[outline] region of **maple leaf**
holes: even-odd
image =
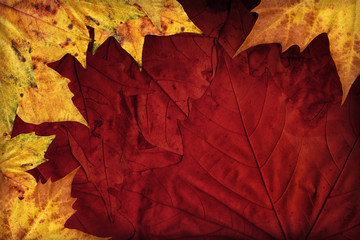
[[[113,221],[116,214],[117,201],[113,196],[112,191],[119,191],[124,174],[131,169],[141,169],[155,167],[166,166],[180,160],[180,155],[166,152],[159,147],[145,148],[136,146],[139,136],[139,130],[129,106],[132,96],[136,94],[145,94],[151,92],[148,88],[146,73],[140,72],[136,64],[132,64],[130,69],[126,69],[127,65],[134,63],[130,56],[122,54],[120,59],[116,56],[108,56],[106,60],[102,59],[97,56],[89,56],[86,71],[69,56],[54,65],[62,75],[74,80],[70,86],[75,95],[74,102],[87,119],[90,127],[80,126],[75,123],[64,123],[68,130],[66,131],[67,143],[71,148],[71,154],[83,168],[87,182],[95,187],[97,196],[105,203],[106,213],[108,217],[107,221]],[[167,155],[167,161],[148,162],[148,155],[152,156],[157,155],[162,159],[163,155]],[[114,49],[107,50],[106,43],[102,51],[113,53]],[[58,167],[66,170],[69,162],[65,161],[66,166]],[[133,75],[127,72],[137,70]],[[102,85],[96,86],[100,80]],[[56,132],[56,136],[64,133]],[[56,153],[60,158],[62,153]],[[47,155],[52,155],[51,150]],[[134,152],[138,153],[133,158]]]
[[[291,46],[295,44],[299,46],[301,52],[317,36],[322,33],[327,33],[331,55],[336,65],[342,86],[343,95],[342,102],[344,102],[353,83],[360,73],[360,14],[360,4],[358,0],[335,1],[328,0],[274,1],[264,0],[252,11],[260,14],[253,29],[238,50],[235,55],[255,45],[278,42],[282,45],[282,50],[285,51]]]
[[[81,123],[87,125],[86,121],[72,102],[73,95],[68,87],[69,79],[63,77],[55,71],[47,66],[48,63],[59,58],[54,53],[56,48],[61,48],[58,46],[54,46],[52,47],[48,47],[38,48],[30,54],[31,55],[33,62],[34,75],[36,79],[37,86],[26,89],[22,94],[22,98],[17,110],[17,115],[26,122],[36,124],[40,124],[44,122],[65,121],[76,121]]]
[[[308,73],[308,66],[315,65],[311,60],[273,77],[266,71],[261,77],[251,77],[242,70],[243,65],[238,65],[222,51],[217,69],[217,73],[209,88],[202,98],[192,102],[189,119],[182,121],[180,127],[184,145],[184,155],[180,164],[173,166],[128,176],[124,181],[123,190],[119,196],[124,204],[124,209],[133,223],[137,223],[138,234],[152,238],[179,238],[190,237],[223,239],[320,239],[332,236],[356,236],[360,219],[357,209],[357,202],[359,198],[357,177],[360,169],[357,159],[360,155],[358,126],[359,116],[348,118],[349,114],[357,109],[360,97],[351,94],[351,102],[341,108],[333,95],[341,96],[335,84],[327,81],[328,71],[324,70],[316,74],[321,83],[315,81],[307,82],[315,76]],[[336,74],[334,68],[330,75]],[[139,213],[134,209],[143,209]]]
[[[0,58],[6,60],[6,64],[1,64],[0,69],[1,74],[0,81],[2,92],[1,94],[0,107],[1,118],[0,123],[0,130],[2,137],[10,138],[10,134],[12,129],[13,123],[15,116],[16,109],[23,93],[26,89],[32,85],[35,85],[35,80],[32,71],[32,66],[30,56],[26,51],[26,46],[24,41],[17,42],[14,40],[10,43],[6,40],[9,36],[14,39],[20,38],[21,34],[15,30],[14,31],[0,32]],[[11,29],[12,25],[8,22],[4,22],[0,16],[0,23],[1,29]]]
[[[143,140],[138,141],[138,147],[149,152],[144,160],[137,155],[127,156],[129,162],[127,166],[132,172],[125,175],[125,184],[119,186],[123,176],[116,166],[119,162],[113,158],[114,151],[104,148],[106,172],[110,188],[106,187],[102,160],[98,162],[99,154],[89,153],[91,149],[87,147],[86,128],[66,125],[66,133],[61,135],[63,145],[58,145],[51,154],[54,163],[39,166],[40,171],[45,178],[59,174],[70,164],[75,167],[79,162],[84,168],[83,179],[78,181],[74,190],[81,200],[78,206],[81,224],[86,224],[86,228],[99,228],[94,219],[107,214],[110,206],[102,207],[106,191],[111,198],[111,207],[117,219],[127,216],[136,227],[136,234],[150,238],[159,235],[165,238],[190,236],[238,239],[265,239],[282,238],[281,230],[257,174],[255,165],[245,143],[246,136],[239,133],[243,125],[248,129],[257,159],[262,164],[270,154],[269,162],[263,168],[276,200],[292,172],[285,170],[294,167],[296,160],[299,169],[282,198],[276,201],[280,220],[288,238],[306,235],[309,230],[305,220],[300,218],[306,209],[306,216],[315,219],[329,186],[322,189],[326,181],[334,180],[337,172],[325,147],[327,141],[334,160],[343,171],[334,190],[324,208],[335,214],[333,201],[345,201],[338,214],[349,215],[355,201],[347,201],[345,193],[357,186],[345,184],[357,175],[356,160],[359,153],[358,145],[354,146],[353,151],[346,164],[342,166],[358,134],[358,117],[352,117],[359,98],[352,93],[352,101],[339,108],[340,91],[334,83],[335,68],[325,68],[332,59],[327,55],[321,60],[304,55],[300,63],[292,64],[286,71],[277,72],[273,79],[269,73],[261,70],[270,64],[277,65],[281,62],[278,48],[273,44],[270,51],[268,46],[250,51],[249,61],[251,73],[253,68],[259,69],[259,77],[251,77],[242,70],[247,70],[248,66],[236,63],[220,49],[216,75],[205,95],[199,100],[191,102],[190,118],[181,124],[181,133],[184,143],[184,155],[180,163],[164,165],[156,169],[154,165],[171,160],[169,155],[156,154],[158,149]],[[83,71],[78,63],[77,70],[71,69],[74,61],[69,57],[62,62],[58,70],[70,78],[78,78],[82,88],[89,115],[92,123],[100,122],[90,136],[90,141],[99,141],[94,145],[102,154],[99,137],[110,147],[119,148],[120,139],[112,142],[120,133],[118,124],[130,115],[125,115],[117,120],[117,127],[108,127],[110,111],[105,110],[108,103],[93,87],[100,80],[103,84],[99,90],[118,103],[114,94],[119,91],[112,83],[125,79],[125,74],[116,79],[118,69],[111,73],[109,66],[117,67],[126,73],[130,71],[124,64],[130,64],[124,51],[117,54],[113,39],[99,54],[108,53],[108,64],[104,73],[97,72],[107,64],[96,56],[89,58],[88,71]],[[343,223],[330,224],[327,210],[321,210],[316,224],[312,225],[312,237],[328,235],[322,231],[330,226],[334,229],[328,234],[337,233],[357,223],[358,216],[351,217]],[[317,184],[316,179],[319,173],[326,175],[317,190],[315,207],[311,208],[312,203],[305,194],[314,194],[310,187]],[[121,230],[105,230],[124,237],[123,223],[115,220],[103,225],[118,226]],[[149,41],[151,49],[166,45],[165,39],[158,41]],[[134,82],[141,81],[141,76],[132,64]],[[233,158],[251,164],[249,168],[229,160]],[[69,145],[66,155],[68,160],[65,164],[60,155],[64,153],[65,145]],[[180,35],[171,40],[189,45]],[[304,208],[291,207],[291,201],[300,202]],[[309,164],[307,172],[319,172],[304,175],[300,172]],[[43,134],[54,128],[43,125]],[[272,63],[254,59],[272,58]],[[75,90],[76,96],[82,102],[80,90]],[[124,91],[134,92],[128,84]],[[244,118],[244,125],[238,116],[241,112]],[[322,161],[323,165],[314,160],[313,155]],[[237,97],[242,111],[237,110]],[[306,185],[297,187],[298,180]],[[308,82],[309,77],[320,80]],[[90,208],[93,220],[88,219]],[[319,164],[320,170],[310,164]],[[322,49],[313,47],[318,51],[309,51],[317,53]],[[355,192],[350,196],[357,200]],[[93,163],[93,170],[88,168]]]
[[[115,37],[125,51],[126,50],[140,66],[142,66],[142,54],[144,42],[147,35],[167,36],[185,32],[192,33],[202,33],[201,30],[196,27],[188,17],[180,3],[175,0],[167,0],[161,14],[161,33],[147,16],[131,20],[121,24],[116,28],[116,32],[104,31],[99,31],[95,28],[95,42],[93,52],[94,54],[97,49],[107,38],[111,36]]]
[[[73,80],[69,85],[75,95],[74,101],[89,123],[89,129],[76,123],[60,123],[35,126],[17,122],[13,132],[33,130],[42,135],[54,134],[58,135],[48,152],[49,160],[32,173],[42,179],[59,178],[79,164],[83,167],[73,185],[73,194],[79,199],[74,207],[79,210],[66,224],[71,227],[118,239],[306,239],[357,239],[359,235],[359,161],[359,84],[353,87],[345,103],[340,107],[341,89],[337,83],[336,69],[329,54],[327,42],[323,35],[313,41],[303,53],[299,54],[292,48],[282,55],[277,45],[262,45],[242,53],[235,59],[230,58],[255,20],[239,1],[231,1],[230,13],[223,9],[229,9],[230,1],[216,1],[215,6],[199,7],[201,13],[195,24],[203,26],[208,23],[207,33],[216,39],[212,43],[206,35],[195,39],[189,36],[178,36],[159,40],[153,37],[144,46],[144,71],[140,73],[138,67],[112,38],[94,57],[88,59],[88,68],[86,72],[70,55],[53,66],[63,75]],[[183,155],[172,154],[178,145],[164,144],[163,135],[172,138],[156,124],[162,115],[186,120],[179,122],[180,133],[173,131],[174,139],[182,141],[184,148]],[[171,67],[172,62],[179,63],[202,49],[205,53],[199,57],[197,68],[215,71],[202,73],[195,69],[183,72]],[[175,86],[183,91],[175,91],[169,82],[160,86],[162,71],[167,78],[187,73],[190,80],[178,78]],[[188,117],[178,116],[172,105],[167,114],[164,108],[171,99],[178,99],[177,104],[187,110]],[[162,68],[150,59],[161,60],[162,56],[171,60]],[[201,98],[186,104],[182,100],[189,96],[198,98],[201,93]],[[209,48],[213,48],[211,56],[212,66],[208,64]],[[126,136],[133,131],[139,133],[135,139]],[[126,157],[120,165],[118,154]],[[197,87],[178,87],[190,83]],[[213,1],[197,1],[199,5]],[[172,128],[178,120],[171,120]],[[150,57],[145,54],[159,54]],[[133,124],[135,118],[139,127]],[[132,148],[126,149],[128,143]]]
[[[39,182],[36,187],[26,193],[22,201],[11,194],[11,188],[2,181],[1,185],[0,210],[0,237],[3,239],[107,239],[93,236],[85,233],[78,230],[65,228],[64,225],[66,221],[75,211],[72,206],[76,199],[71,197],[71,184],[75,175],[77,170],[75,170],[56,182],[49,180],[44,184]]]
[[[144,11],[151,21],[160,32],[161,30],[161,16],[162,10],[165,4],[166,0],[128,0],[129,3],[133,5],[134,4],[136,4],[140,6]]]
[[[35,49],[40,46],[56,45],[67,42],[67,39],[71,39],[76,40],[76,44],[67,46],[60,58],[66,53],[77,55],[80,61],[84,62],[83,54],[86,50],[89,39],[86,34],[77,29],[72,27],[72,22],[68,18],[66,12],[62,9],[57,9],[56,2],[50,1],[48,5],[44,5],[42,1],[23,2],[15,4],[9,1],[2,1],[0,5],[0,10],[2,13],[0,20],[1,26],[1,53],[2,59],[6,60],[7,64],[2,64],[1,70],[1,80],[3,92],[1,95],[2,113],[3,118],[0,122],[0,128],[4,135],[10,136],[14,119],[18,105],[27,88],[36,86],[32,68],[32,62],[29,51]],[[63,20],[58,23],[54,15]]]
[[[213,39],[194,36],[183,36],[179,35],[165,38],[153,37],[148,38],[144,48],[143,69],[151,78],[149,87],[154,91],[147,94],[140,94],[136,96],[136,119],[143,135],[148,142],[154,145],[179,154],[183,153],[182,141],[177,121],[183,120],[187,117],[189,112],[188,99],[198,99],[203,95],[210,83],[214,74],[216,66],[216,51],[215,44]]]
[[[21,196],[26,191],[32,188],[36,185],[35,179],[29,173],[25,172],[36,167],[40,164],[46,161],[44,157],[44,154],[47,148],[54,138],[54,136],[50,136],[44,137],[36,136],[35,133],[31,133],[27,134],[21,134],[9,140],[4,140],[0,142],[0,150],[1,154],[0,161],[0,168],[1,172],[6,179],[10,185],[14,186],[20,194],[18,195]]]
[[[66,0],[64,3],[64,7],[72,20],[77,25],[83,26],[84,23],[88,26],[92,27],[100,31],[113,31],[119,25],[124,22],[134,19],[139,18],[144,16],[144,13],[140,11],[136,8],[130,5],[124,0],[103,0],[99,1],[91,0],[82,1],[76,0],[77,1]]]
[[[126,21],[144,15],[139,10],[123,1],[113,1],[109,0],[97,1],[39,1],[31,1],[15,2],[3,0],[0,4],[2,15],[0,19],[1,29],[1,57],[9,62],[0,68],[3,93],[1,103],[2,114],[3,118],[0,122],[0,128],[5,136],[10,136],[12,126],[20,99],[25,95],[24,106],[20,110],[20,114],[25,119],[34,123],[40,123],[44,121],[78,121],[85,124],[84,119],[71,103],[71,94],[66,88],[66,81],[53,73],[46,67],[46,63],[58,60],[67,53],[75,56],[84,67],[86,63],[86,51],[90,40],[86,26],[93,26],[102,29],[109,29],[119,24],[122,19]],[[36,85],[32,67],[40,67],[35,73],[40,79],[41,88],[37,91],[31,90],[27,91],[27,88],[32,87],[36,89]],[[32,105],[33,110],[27,109],[28,105]],[[38,51],[31,55],[35,58],[31,60],[30,53]],[[54,94],[62,99],[56,100]],[[43,78],[50,74],[50,79]],[[44,50],[47,46],[51,49]],[[51,92],[46,91],[51,88]]]

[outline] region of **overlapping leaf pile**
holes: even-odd
[[[278,42],[282,45],[284,51],[294,44],[298,45],[301,52],[317,36],[322,33],[327,33],[331,55],[335,63],[342,84],[343,98],[343,103],[353,83],[360,74],[360,18],[359,14],[360,10],[360,4],[359,0],[334,1],[330,0],[314,0],[292,1],[283,0],[279,1],[264,0],[253,11],[259,14],[259,19],[256,23],[252,31],[237,52],[237,54],[250,47],[260,44]]]
[[[36,183],[32,176],[25,171],[32,169],[45,161],[44,153],[54,137],[38,137],[34,133],[22,134],[10,140],[16,113],[26,122],[37,124],[45,122],[76,121],[87,126],[87,122],[72,102],[73,95],[68,88],[69,79],[65,78],[46,65],[61,59],[66,54],[72,55],[85,67],[88,46],[91,40],[87,27],[97,29],[94,38],[96,48],[110,36],[115,36],[141,66],[142,49],[146,35],[171,35],[180,32],[201,32],[189,19],[180,4],[175,0],[160,1],[155,12],[148,12],[149,6],[141,1],[135,7],[123,0],[79,1],[24,1],[20,2],[4,0],[0,2],[0,56],[4,61],[0,68],[0,82],[2,91],[0,102],[1,115],[0,124],[1,137],[0,142],[2,155],[0,165],[2,182],[1,195],[2,208],[0,213],[1,219],[1,238],[31,239],[35,238],[70,239],[90,239],[91,235],[64,228],[64,223],[74,212],[71,206],[73,202],[70,195],[70,184],[75,173],[52,185],[50,181],[43,186]],[[136,28],[141,24],[141,32]],[[130,23],[133,19],[137,24]],[[21,213],[25,216],[19,219]],[[140,8],[144,7],[145,12]],[[155,31],[156,27],[161,28]]]
[[[51,65],[62,77],[71,79],[69,86],[74,95],[73,102],[88,126],[76,122],[44,123],[37,126],[24,123],[20,118],[16,119],[13,134],[32,132],[42,136],[56,135],[46,154],[50,160],[31,172],[39,179],[60,179],[81,165],[72,185],[72,195],[78,199],[74,206],[77,211],[64,226],[95,235],[117,239],[356,239],[360,236],[359,185],[360,130],[359,87],[358,82],[348,91],[358,75],[358,15],[352,15],[360,5],[354,0],[342,4],[331,1],[287,1],[281,4],[264,1],[254,11],[259,12],[259,20],[250,33],[255,20],[248,10],[254,8],[254,2],[238,0],[218,1],[193,0],[181,2],[191,18],[205,35],[181,35],[170,37],[148,37],[141,52],[145,34],[163,35],[189,30],[200,32],[187,25],[179,26],[173,18],[175,2],[159,0],[143,1],[127,1],[135,6],[135,11],[141,7],[148,16],[125,21],[115,28],[97,28],[96,20],[67,11],[75,20],[93,22],[95,42],[92,49],[96,56],[87,55],[86,69],[70,55]],[[300,44],[291,29],[295,23],[304,21],[302,37],[307,39],[301,53],[291,44]],[[281,47],[275,44],[250,47],[258,43],[280,42],[287,52],[281,54]],[[347,15],[346,27],[338,28],[338,16]],[[148,2],[164,8],[159,22],[159,8],[148,8]],[[332,46],[334,41],[336,46],[348,50],[343,58],[339,54],[339,50]],[[51,182],[44,185],[38,184],[37,189],[50,189]],[[345,33],[346,38],[332,38],[337,32]],[[59,201],[72,202],[68,188],[67,197]],[[74,172],[62,180],[68,185]],[[315,37],[322,32],[329,32],[329,42],[325,34]],[[352,6],[351,10],[342,8],[346,4]],[[28,161],[18,163],[29,167]],[[320,13],[308,11],[309,7]],[[182,21],[188,22],[187,15]],[[311,34],[306,34],[309,26]]]

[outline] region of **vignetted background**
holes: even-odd
[[[180,1],[191,20],[203,31],[203,35],[185,33],[169,37],[147,36],[144,47],[142,70],[114,39],[110,39],[102,45],[94,56],[88,50],[86,71],[70,54],[50,66],[72,81],[69,86],[74,95],[73,101],[89,124],[89,128],[79,123],[46,123],[38,126],[27,124],[16,118],[13,135],[34,131],[39,135],[56,135],[45,156],[50,160],[31,172],[38,180],[60,179],[80,165],[72,186],[72,196],[77,198],[74,208],[78,211],[66,222],[66,227],[78,229],[97,236],[120,239],[357,239],[360,235],[359,188],[360,158],[360,100],[359,77],[353,86],[344,104],[341,106],[342,91],[338,75],[330,54],[327,36],[323,34],[318,37],[302,52],[295,45],[282,54],[279,44],[259,45],[232,57],[250,31],[257,16],[248,12],[260,2],[241,0],[186,0]]]

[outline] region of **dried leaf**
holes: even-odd
[[[334,235],[334,239],[341,239],[351,235],[359,237],[360,214],[357,208],[359,197],[359,182],[357,178],[360,170],[359,117],[357,111],[360,97],[352,92],[350,101],[341,107],[339,103],[340,97],[340,90],[334,81],[335,68],[331,71],[317,67],[316,74],[309,72],[308,67],[314,64],[314,59],[291,67],[284,73],[280,73],[273,77],[266,71],[261,77],[252,77],[242,70],[243,65],[238,65],[222,49],[216,76],[205,94],[198,100],[192,101],[189,118],[179,123],[184,146],[184,153],[181,163],[172,166],[145,172],[131,174],[125,179],[122,192],[118,195],[122,202],[123,210],[136,226],[136,235],[151,238],[168,238],[229,239],[327,239]]]
[[[88,0],[84,1],[80,0],[66,0],[61,3],[64,7],[75,25],[83,26],[85,24],[98,30],[113,31],[120,24],[127,21],[138,18],[143,17],[145,14],[136,8],[130,5],[124,0]]]
[[[47,148],[54,138],[54,136],[48,136],[44,137],[36,136],[35,133],[30,133],[28,134],[21,134],[9,140],[4,140],[0,142],[0,169],[3,175],[9,183],[16,188],[20,195],[31,188],[35,187],[36,183],[35,179],[29,173],[25,172],[36,167],[47,160],[43,157]]]
[[[134,4],[136,4],[140,6],[144,11],[151,21],[156,27],[160,32],[161,30],[161,16],[162,10],[165,4],[166,0],[128,0],[129,3],[133,5]]]
[[[194,6],[205,12],[193,16],[196,22],[210,23],[206,36],[185,35],[168,38],[153,37],[145,43],[143,71],[139,70],[128,54],[112,39],[97,51],[97,55],[89,57],[86,72],[70,55],[53,65],[61,74],[73,80],[69,85],[75,95],[74,102],[89,123],[89,128],[75,123],[44,124],[37,126],[17,122],[14,132],[34,130],[41,135],[58,134],[47,153],[50,160],[32,172],[41,179],[60,178],[79,165],[83,167],[74,182],[72,192],[78,199],[74,208],[78,210],[65,225],[101,236],[111,236],[116,239],[358,239],[360,235],[359,193],[360,153],[359,135],[360,119],[360,85],[355,83],[346,101],[341,107],[341,89],[335,67],[328,50],[328,42],[324,34],[316,38],[302,54],[292,48],[282,55],[277,44],[257,46],[235,58],[231,57],[255,20],[242,4],[250,1],[216,1],[198,0]],[[170,99],[180,99],[176,104],[186,110],[182,118],[177,116]],[[171,116],[171,127],[160,129],[162,123],[156,119]],[[180,143],[183,147],[183,156],[170,151],[176,150]],[[165,142],[163,136],[172,137],[177,144]],[[212,21],[206,21],[209,16],[220,17]],[[198,51],[204,51],[193,59],[192,55]],[[179,87],[190,83],[195,87]],[[196,98],[185,103],[188,96]],[[209,48],[213,49],[210,63]],[[169,80],[174,80],[175,90]],[[185,62],[193,65],[187,68]]]
[[[76,199],[71,197],[71,184],[76,173],[76,169],[62,179],[55,182],[48,180],[45,184],[39,183],[31,191],[27,192],[21,200],[8,193],[9,187],[2,183],[0,202],[0,237],[3,239],[76,239],[104,239],[87,234],[78,230],[65,228],[64,225],[68,218],[76,212],[72,207]]]
[[[94,45],[93,53],[97,50],[98,46],[102,44],[109,36],[114,36],[120,44],[135,60],[141,67],[142,63],[142,54],[145,37],[147,35],[167,36],[185,32],[192,33],[201,33],[201,30],[196,27],[188,17],[181,5],[175,0],[167,0],[161,14],[161,32],[154,26],[149,17],[144,17],[128,21],[119,25],[116,30],[116,33],[107,31],[100,31],[95,29],[95,39],[98,45]]]
[[[360,73],[360,4],[359,0],[347,0],[343,1],[325,0],[312,0],[290,1],[285,0],[277,1],[264,0],[253,11],[260,15],[253,29],[247,37],[245,41],[238,50],[235,55],[255,45],[276,42],[281,43],[283,52],[294,44],[299,45],[301,52],[317,36],[322,33],[327,33],[330,44],[330,51],[338,71],[342,85],[343,95],[342,102],[344,102],[352,85]]]
[[[7,0],[2,0],[0,6],[1,15],[0,20],[0,40],[1,48],[0,55],[7,63],[0,67],[1,77],[0,81],[3,91],[1,102],[2,116],[0,123],[0,131],[5,136],[10,136],[13,122],[20,101],[24,94],[23,106],[18,112],[26,121],[38,124],[45,121],[78,121],[87,124],[71,102],[71,94],[67,88],[67,81],[53,73],[46,67],[47,63],[58,60],[67,53],[75,56],[85,68],[86,62],[86,52],[90,40],[86,25],[108,30],[116,27],[119,23],[118,17],[122,16],[125,21],[144,15],[139,10],[123,1],[108,0],[98,1],[89,0],[85,1],[25,1],[19,2]],[[33,72],[33,66],[38,67],[34,74],[39,78],[40,92],[36,91],[36,85]],[[32,109],[24,111],[30,104]],[[51,75],[50,79],[46,79],[47,73]],[[27,91],[29,87],[34,88]],[[64,92],[60,94],[59,89]]]
[[[73,94],[68,87],[69,79],[63,77],[55,71],[47,66],[49,60],[57,59],[56,55],[54,55],[55,48],[61,48],[57,46],[51,47],[37,48],[31,55],[33,62],[34,75],[37,82],[37,87],[28,88],[24,93],[17,111],[18,116],[23,119],[23,121],[35,124],[40,124],[44,122],[71,121],[75,121],[87,125],[86,121],[75,106],[72,101]],[[50,56],[55,56],[55,58],[48,57],[44,57],[45,55]]]
[[[150,143],[166,150],[181,154],[183,153],[183,146],[181,135],[178,126],[178,120],[183,120],[188,116],[189,110],[188,99],[199,99],[204,93],[208,87],[214,75],[216,64],[216,56],[217,52],[212,38],[193,37],[179,35],[168,37],[149,37],[145,45],[143,61],[143,71],[151,76],[150,87],[154,92],[136,95],[136,112],[137,122],[145,139]]]
[[[2,138],[10,138],[14,119],[15,119],[16,112],[21,96],[28,87],[36,85],[32,69],[32,65],[30,55],[27,50],[26,41],[21,37],[21,33],[19,33],[9,21],[0,16],[0,29],[4,29],[6,31],[0,31],[0,58],[6,63],[0,65],[0,84],[1,88],[0,109],[0,134]],[[8,38],[12,39],[9,42]]]

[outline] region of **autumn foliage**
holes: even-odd
[[[0,6],[0,56],[8,62],[0,66],[2,90],[0,128],[3,132],[0,144],[0,239],[320,239],[358,239],[360,234],[359,188],[360,158],[360,87],[359,82],[360,54],[359,0],[338,1],[322,0],[283,1],[211,0],[178,1],[173,0],[29,1],[16,2],[2,0]]]

